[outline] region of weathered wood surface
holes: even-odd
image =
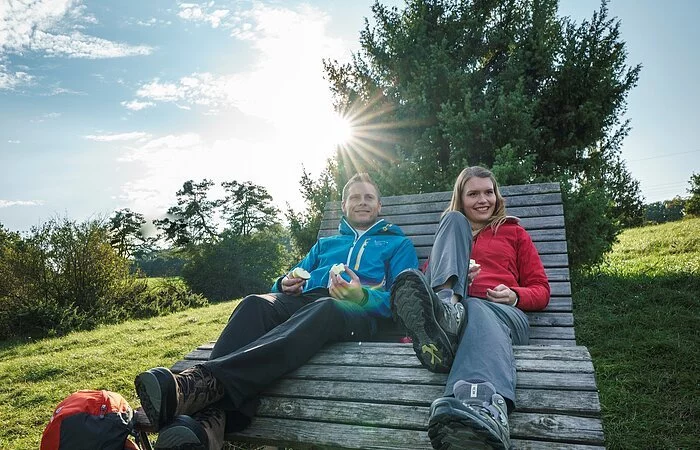
[[[442,396],[447,376],[430,372],[421,366],[410,344],[398,343],[399,338],[405,335],[396,325],[389,325],[378,337],[379,342],[334,343],[324,348],[306,364],[268,387],[261,395],[261,406],[251,426],[244,431],[227,435],[227,440],[295,448],[396,449],[428,449],[427,425],[430,404],[436,398]],[[604,442],[598,394],[590,355],[587,349],[576,345],[569,268],[560,186],[555,183],[540,184],[502,187],[509,214],[518,216],[532,238],[544,263],[552,293],[550,303],[544,311],[527,313],[530,324],[530,345],[514,347],[517,372],[516,411],[509,417],[514,448],[539,450],[554,449],[602,449]],[[451,192],[383,197],[382,216],[400,227],[414,243],[421,262],[428,258],[440,216],[450,200]],[[319,237],[335,234],[340,216],[340,202],[332,202],[326,207]],[[172,367],[177,372],[209,358],[214,343],[206,343],[191,352]]]
[[[433,399],[442,396],[447,376],[430,372],[420,365],[409,343],[345,342],[327,346],[303,366],[267,388],[262,394],[260,409],[251,427],[242,432],[227,435],[227,440],[306,448],[431,448],[426,434],[430,403]],[[516,393],[517,411],[510,416],[511,433],[517,448],[596,448],[604,444],[598,396],[590,354],[585,347],[514,346],[518,373]],[[192,352],[173,369],[180,370],[207,359],[214,344],[208,342]]]
[[[419,365],[409,344],[387,343],[335,343],[327,347],[304,366],[264,390],[258,415],[249,429],[226,436],[231,440],[305,448],[431,448],[426,433],[430,402],[443,394],[446,375],[431,373]],[[519,409],[510,416],[511,434],[517,448],[595,448],[604,444],[598,397],[589,353],[585,347],[549,347],[515,346],[518,375],[516,398]],[[207,345],[187,357],[204,358],[211,347]]]

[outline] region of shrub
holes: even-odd
[[[212,301],[225,300],[239,297],[252,293],[269,292],[272,283],[289,265],[289,257],[284,245],[284,235],[281,227],[277,226],[247,236],[224,232],[219,241],[202,245],[189,263],[184,266],[182,273],[183,278],[193,291],[202,294]]]
[[[144,279],[139,279],[129,273],[129,262],[112,248],[106,228],[102,221],[94,220],[78,223],[64,219],[54,219],[31,230],[29,237],[23,239],[15,233],[8,233],[0,225],[0,339],[16,336],[33,336],[60,335],[76,330],[90,329],[101,323],[137,317],[147,317],[205,304],[206,300],[192,293],[182,285],[162,283],[155,289],[149,287]]]
[[[569,251],[570,264],[573,268],[595,264],[600,261],[604,254],[610,250],[622,226],[611,221],[607,216],[610,206],[609,200],[604,190],[593,186],[581,186],[575,190],[567,183],[562,183],[562,192],[564,204],[568,251]]]

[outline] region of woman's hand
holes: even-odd
[[[481,269],[479,264],[474,264],[469,266],[468,273],[468,284],[471,285],[476,277],[477,277]]]
[[[497,303],[512,305],[516,302],[517,297],[517,293],[506,286],[502,284],[500,284],[492,289],[486,289],[487,300]]]
[[[329,292],[332,298],[351,301],[357,303],[361,302],[364,297],[364,293],[358,276],[345,264],[345,272],[349,275],[351,279],[349,282],[342,278],[341,274],[330,273],[330,279],[331,283],[329,287]]]

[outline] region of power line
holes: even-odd
[[[700,152],[700,148],[699,150],[695,150],[683,152],[674,153],[662,155],[643,158],[627,160],[627,162],[635,162],[649,160],[653,159],[664,158],[674,156]]]

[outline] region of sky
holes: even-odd
[[[175,193],[186,180],[249,181],[266,187],[278,207],[304,208],[298,185],[304,167],[315,178],[347,134],[347,127],[333,112],[331,95],[321,67],[324,58],[347,62],[359,48],[359,33],[366,17],[371,19],[371,0],[305,1],[273,1],[217,0],[201,2],[122,0],[0,0],[0,223],[10,230],[25,231],[55,216],[80,220],[104,216],[125,207],[151,218],[161,217],[175,202]],[[643,65],[638,86],[629,94],[627,114],[633,128],[623,144],[622,154],[647,203],[685,195],[692,172],[700,172],[700,136],[697,117],[700,89],[696,81],[700,66],[696,43],[700,41],[700,2],[689,0],[611,0],[609,14],[621,20],[621,38],[627,43],[628,65]],[[580,22],[598,9],[599,0],[561,0],[559,14]],[[402,6],[404,1],[392,0],[382,4]]]

